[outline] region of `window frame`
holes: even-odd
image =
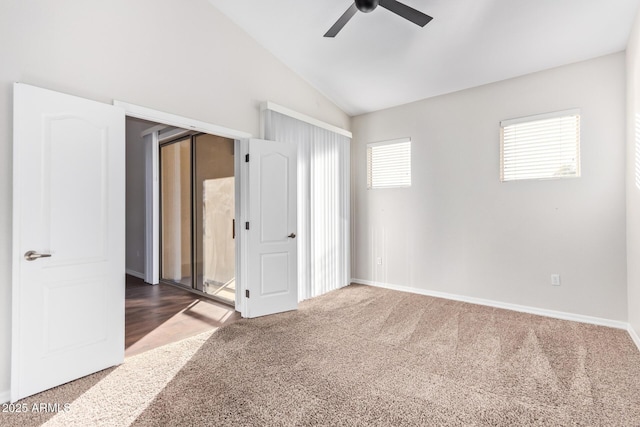
[[[500,122],[500,182],[506,182],[540,180],[549,180],[579,178],[581,175],[581,112],[579,108],[558,111],[547,113],[533,115],[512,119],[504,120]],[[569,175],[537,176],[531,176],[517,177],[518,174],[524,174],[524,171],[516,171],[508,175],[516,175],[512,178],[505,178],[505,128],[516,125],[533,123],[547,120],[567,118],[576,116],[576,121],[575,125],[577,126],[575,146],[575,173]],[[538,150],[534,148],[529,152]]]
[[[366,163],[367,185],[368,190],[386,189],[395,188],[410,188],[412,185],[412,141],[410,137],[404,137],[406,138],[401,138],[390,140],[368,143],[366,147]],[[373,171],[373,165],[372,150],[377,147],[392,146],[392,145],[407,144],[408,142],[409,154],[408,163],[404,170],[408,170],[408,183],[396,184],[378,185],[374,186]]]

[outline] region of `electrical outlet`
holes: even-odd
[[[377,257],[376,260],[376,264],[378,265],[382,265],[382,259],[381,257]]]
[[[551,277],[551,285],[554,286],[560,286],[560,274],[552,274]]]

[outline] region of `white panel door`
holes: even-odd
[[[11,401],[22,398],[120,363],[124,360],[125,140],[124,111],[120,108],[22,84],[14,84],[13,235],[12,336]]]
[[[296,238],[297,214],[297,154],[295,144],[250,139],[249,144],[249,228],[246,232],[248,245],[248,279],[246,285],[249,295],[246,299],[246,317],[255,317],[297,309],[297,242]]]

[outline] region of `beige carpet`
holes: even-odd
[[[121,366],[30,398],[26,400],[71,402],[69,412],[47,417],[1,414],[0,425],[45,425],[228,426],[277,426],[300,425],[355,426],[640,426],[640,354],[625,331],[546,318],[445,300],[355,285],[303,303],[298,311],[251,320],[242,320],[218,330],[209,337],[203,335],[133,357]],[[126,373],[115,380],[109,379],[125,369]]]

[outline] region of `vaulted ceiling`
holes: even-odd
[[[640,0],[400,0],[406,4],[433,17],[432,21],[422,28],[380,7],[369,13],[358,12],[335,38],[322,37],[336,20],[353,4],[353,0],[208,0],[277,57],[350,115],[356,115],[518,76],[624,50]]]

